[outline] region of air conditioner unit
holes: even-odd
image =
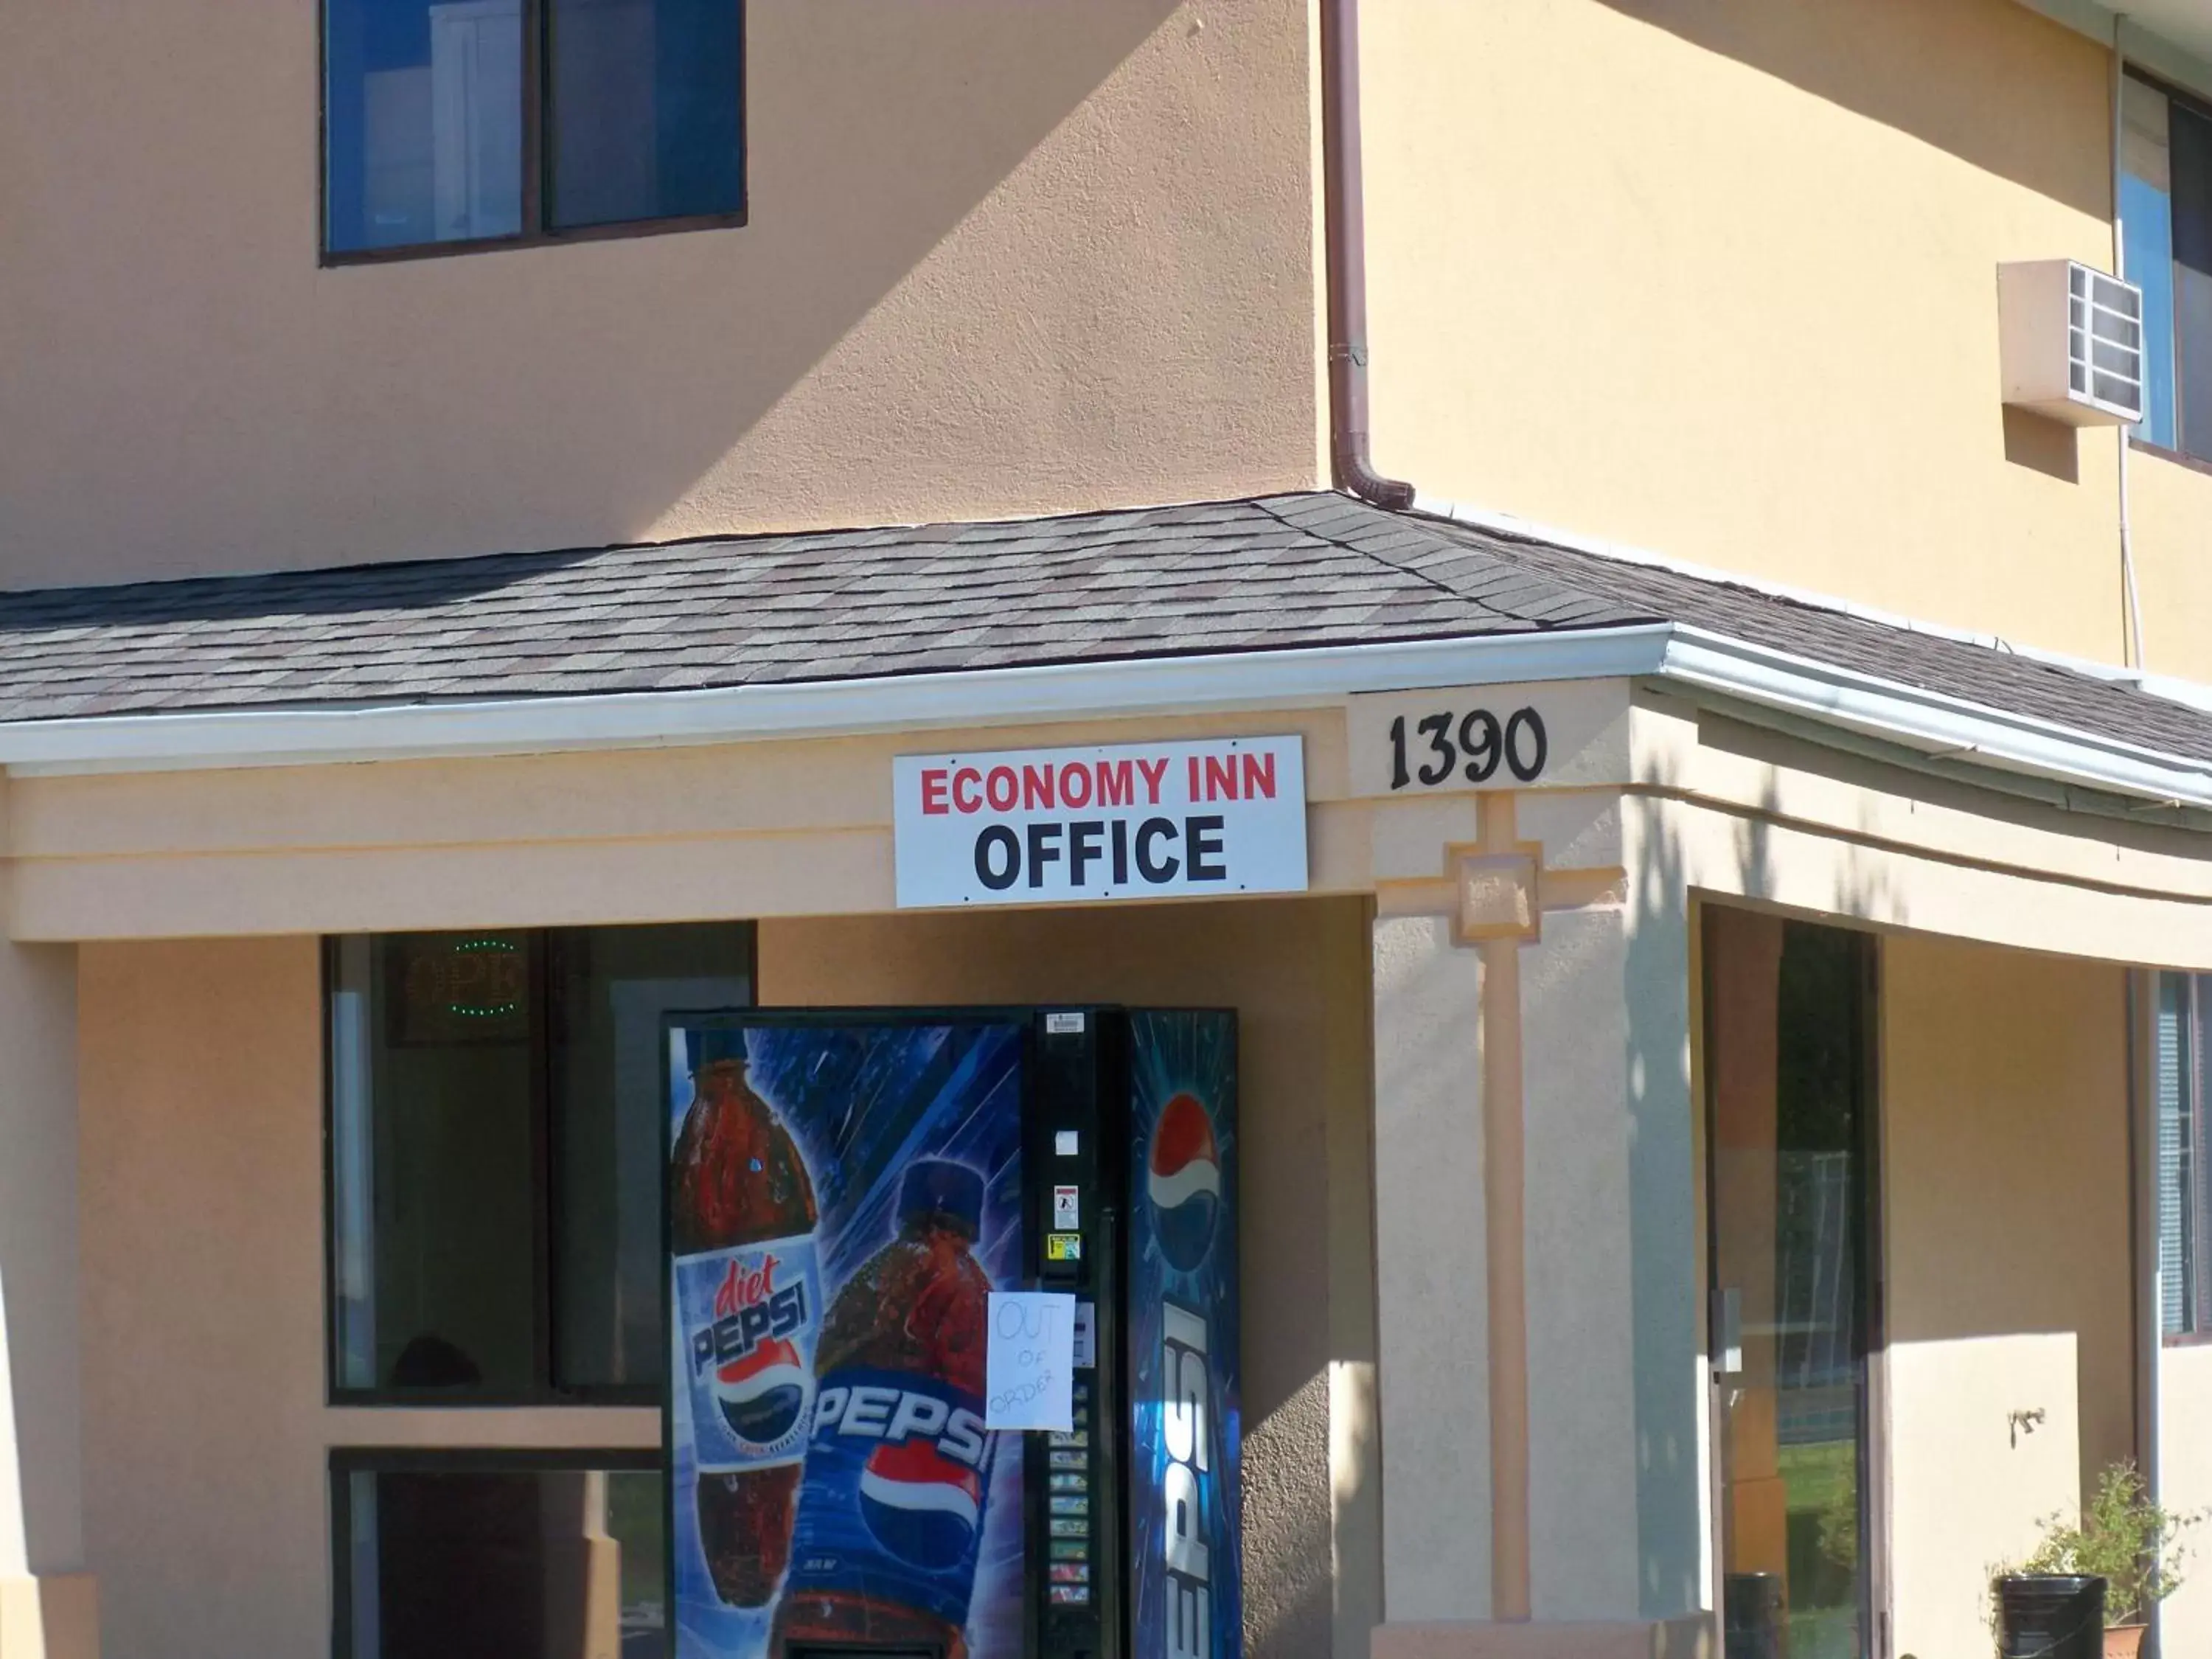
[[[2078,262],[2059,259],[2000,264],[1998,271],[2003,402],[2073,425],[2137,422],[2143,416],[2142,297],[2140,289]]]

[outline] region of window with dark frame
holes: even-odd
[[[623,1659],[665,1659],[670,1650],[665,1590],[664,1476],[656,1450],[451,1451],[337,1448],[330,1455],[333,1577],[333,1654],[339,1659],[543,1659],[546,1654],[620,1654]]]
[[[2212,462],[2212,107],[2132,71],[2124,82],[2120,196],[2124,277],[2143,293],[2145,417],[2132,431],[2145,444]]]
[[[349,936],[327,941],[331,1395],[337,1403],[659,1403],[665,1370],[661,1340],[662,1019],[670,1012],[746,1006],[752,1001],[753,933],[749,923],[708,923],[594,929]]]
[[[323,0],[323,252],[333,261],[526,244],[611,234],[742,223],[744,204],[742,0]]]
[[[2206,1043],[2212,1026],[2212,976],[2161,973],[2154,1012],[2153,1103],[2155,1118],[2160,1328],[2167,1339],[2200,1339],[2212,1334],[2212,1274],[2207,1273],[2206,1251],[2212,1243],[2212,1167],[2208,1167],[2208,1112],[2212,1112],[2212,1056]]]

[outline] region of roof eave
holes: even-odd
[[[164,771],[541,753],[1027,726],[1075,720],[1321,706],[1358,692],[1613,677],[1654,680],[1698,698],[1763,708],[1893,744],[1967,769],[1992,769],[2165,806],[2212,809],[2212,764],[1974,703],[1678,623],[1651,623],[1615,627],[815,681],[708,690],[325,708],[139,714],[0,723],[0,764],[15,776]]]
[[[702,690],[314,708],[133,714],[0,723],[0,764],[15,775],[198,769],[714,744],[1324,705],[1349,693],[1454,685],[1649,675],[1667,653],[1668,623],[1611,628],[1525,631],[1468,637],[844,678]]]

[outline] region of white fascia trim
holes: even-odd
[[[1696,629],[1677,625],[1660,674],[1670,683],[1858,732],[1931,755],[2166,805],[2212,807],[2212,765],[1846,670]]]
[[[1500,683],[1646,676],[1660,669],[1672,629],[1664,623],[1606,629],[1502,634],[1452,640],[1305,648],[690,690],[327,708],[130,715],[0,723],[0,764],[16,775],[192,769],[649,747],[1327,705],[1351,693]]]

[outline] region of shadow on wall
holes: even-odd
[[[2107,102],[2106,59],[2093,43],[2031,12],[2014,0],[1859,0],[1840,6],[1829,0],[1598,0],[1613,9],[1936,147],[1985,172],[1998,175],[2101,221],[2110,216],[2109,149],[2081,139],[2102,133]],[[2063,96],[2071,94],[2087,127],[2063,118]]]
[[[106,8],[42,19],[34,52],[90,76],[1,76],[0,149],[12,132],[43,137],[50,164],[10,212],[25,294],[70,297],[16,385],[37,386],[36,416],[18,402],[0,501],[58,501],[54,479],[112,489],[118,434],[155,439],[130,461],[141,572],[326,563],[696,533],[769,516],[830,491],[871,500],[868,473],[996,444],[1018,453],[1033,442],[1044,458],[1073,449],[1063,337],[1145,339],[1171,330],[1172,229],[1127,236],[1129,193],[1170,195],[1173,169],[1204,166],[1211,189],[1239,192],[1273,149],[1244,160],[1116,140],[1116,120],[1165,119],[1185,83],[1218,81],[1239,40],[1192,34],[1164,85],[1119,94],[987,235],[961,239],[949,309],[941,292],[918,291],[865,386],[841,383],[754,473],[725,470],[697,505],[701,525],[665,524],[742,440],[884,303],[1176,10],[1177,0],[756,0],[748,7],[750,225],[738,229],[317,271],[310,138],[313,134],[313,8],[256,0],[216,21],[205,7],[159,9],[117,53],[98,33],[112,26]],[[87,127],[86,106],[140,111],[142,119]],[[190,99],[176,92],[177,64],[212,65]],[[1023,475],[1005,452],[974,471],[986,478]],[[167,278],[143,282],[144,250],[162,247]],[[948,407],[933,386],[963,386],[982,406]]]

